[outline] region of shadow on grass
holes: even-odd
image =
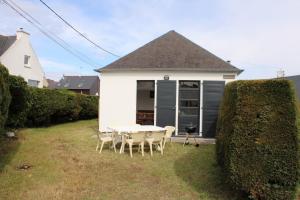
[[[185,147],[189,148],[187,153],[175,161],[175,170],[177,175],[191,187],[192,187],[199,193],[200,197],[204,198],[205,197],[211,199],[234,200],[240,200],[247,199],[246,196],[233,190],[226,184],[220,169],[217,164],[215,160],[214,149],[213,151],[214,146],[210,145],[200,145],[200,147]]]
[[[5,166],[10,163],[10,162],[18,150],[18,149],[20,145],[20,140],[16,138],[14,139],[10,139],[1,135],[0,136],[0,173],[3,171]]]

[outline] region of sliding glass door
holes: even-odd
[[[200,106],[200,81],[179,81],[179,94],[178,125],[178,134],[183,136],[186,132],[186,128],[190,128],[194,127],[195,129],[194,135],[199,135],[199,128]]]

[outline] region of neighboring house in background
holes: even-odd
[[[8,68],[10,74],[23,77],[30,86],[42,88],[44,83],[44,73],[41,65],[35,52],[34,51],[30,42],[29,36],[30,34],[21,29],[17,31],[16,36],[6,36],[0,35],[0,62]]]
[[[300,75],[296,75],[294,76],[289,76],[285,77],[286,79],[291,80],[294,84],[296,92],[296,94],[299,100],[300,100]]]
[[[47,81],[47,88],[51,89],[55,89],[57,86],[58,82],[50,79],[46,79]]]
[[[63,78],[57,83],[56,88],[63,89],[67,89],[73,91],[77,93],[92,95],[99,95],[99,87],[100,83],[99,78],[98,76],[63,76]]]
[[[243,71],[221,59],[174,31],[171,31],[165,34],[110,64],[97,70],[101,75],[101,80],[99,108],[99,129],[104,130],[111,125],[118,126],[134,124],[147,124],[160,126],[162,127],[167,125],[176,127],[175,136],[184,136],[188,127],[194,127],[195,130],[194,135],[207,138],[211,138],[215,137],[216,127],[216,123],[218,115],[219,105],[223,95],[225,84],[236,79],[236,77]]]

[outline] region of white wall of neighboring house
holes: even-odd
[[[0,58],[0,62],[7,67],[10,73],[10,74],[23,77],[25,81],[29,82],[29,80],[38,81],[38,87],[43,87],[44,81],[44,73],[41,65],[36,54],[35,53],[31,45],[29,38],[29,34],[21,30],[17,32],[17,38],[15,42],[2,54]],[[29,60],[29,64],[27,65],[24,64],[24,57],[25,55],[30,56]]]
[[[177,80],[177,110],[178,108],[178,84],[179,80],[194,80],[198,81],[211,80],[217,81],[216,80],[224,81],[227,83],[236,79],[224,79],[222,75],[233,75],[237,76],[237,74],[231,73],[211,73],[189,72],[172,72],[168,71],[152,72],[102,72],[100,77],[101,81],[100,93],[99,110],[99,129],[102,130],[110,126],[116,125],[118,126],[132,124],[136,123],[136,113],[137,91],[137,80],[155,80],[155,82],[158,80],[164,80],[164,76],[167,75],[169,76],[169,80]],[[157,114],[154,108],[154,116]],[[154,98],[156,99],[156,93]]]

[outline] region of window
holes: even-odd
[[[26,66],[30,66],[30,56],[26,55],[24,55],[24,65]]]
[[[180,81],[180,88],[187,88],[188,90],[188,88],[192,89],[199,88],[199,81]]]
[[[35,80],[33,80],[29,79],[28,81],[28,85],[32,87],[38,87],[39,81]]]
[[[223,75],[223,79],[235,79],[235,75]]]

